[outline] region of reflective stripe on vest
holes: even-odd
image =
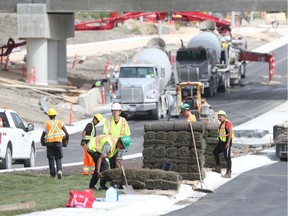
[[[91,122],[92,126],[92,130],[90,135],[86,135],[85,138],[85,140],[89,140],[93,138],[94,136],[95,138],[95,127],[93,123],[94,122]]]
[[[192,115],[188,115],[190,116],[186,118],[186,121],[189,122],[195,122],[196,120],[195,116],[191,114]]]
[[[119,137],[123,136],[125,131],[126,119],[125,119],[121,117],[120,118],[118,123],[122,124],[121,125],[121,127],[119,131],[116,130],[116,128],[113,128],[112,125],[114,119],[113,116],[111,116],[108,122],[108,134],[112,135],[119,138]],[[115,125],[115,120],[114,123]]]
[[[47,131],[45,138],[46,138],[47,142],[62,142],[63,137],[62,128],[61,130],[62,125],[61,121],[51,120],[49,121],[47,121],[45,125],[46,125]]]
[[[227,138],[226,129],[226,121],[230,122],[231,123],[232,131],[232,140],[234,137],[234,135],[232,123],[228,120],[226,118],[225,122],[224,122],[219,126],[218,131],[218,137],[222,142],[226,142],[226,136]]]
[[[109,158],[113,157],[117,152],[116,144],[117,140],[112,136],[111,135],[107,135],[103,134],[95,137],[91,139],[88,145],[88,147],[89,151],[98,152],[102,153],[102,149],[105,143],[108,142],[110,146],[110,153],[106,156]]]

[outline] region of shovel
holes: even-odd
[[[128,183],[125,172],[124,167],[121,162],[121,167],[125,182],[125,185],[123,185],[123,188],[126,194],[134,194],[135,192],[132,186],[133,185],[128,185]]]
[[[192,136],[193,144],[195,152],[196,159],[197,163],[197,165],[199,176],[200,181],[201,185],[201,188],[196,187],[196,186],[192,188],[195,192],[196,191],[207,193],[213,193],[213,191],[207,188],[207,187],[204,182],[202,178],[200,166],[199,161],[198,152],[197,154],[197,149],[195,141],[195,139],[193,129],[191,121],[190,123],[190,127]],[[203,188],[203,184],[205,185],[207,189]]]

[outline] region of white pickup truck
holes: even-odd
[[[36,143],[32,135],[32,131],[34,130],[34,125],[30,123],[26,126],[20,116],[15,111],[7,109],[0,109],[0,169],[11,169],[13,164],[24,164],[24,167],[35,167],[36,151]]]

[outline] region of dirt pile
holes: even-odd
[[[14,87],[8,87],[0,79],[0,107],[7,107],[20,113],[26,122],[31,122],[40,127],[48,118],[41,109],[40,104],[40,100],[45,101],[48,107],[55,107],[59,114],[58,118],[62,120],[67,124],[69,123],[70,104],[63,100],[63,94],[55,93],[44,93],[38,90],[18,88],[16,84]],[[116,67],[127,61],[127,57],[123,55],[124,51],[130,58],[138,49],[126,47],[123,50],[104,54],[100,52],[92,55],[88,55],[82,64],[79,63],[73,71],[72,66],[72,61],[68,57],[67,70],[67,76],[70,84],[78,88],[89,89],[96,80],[104,78],[105,74],[103,73],[108,61]],[[73,44],[94,42],[152,34],[157,38],[157,28],[156,24],[150,23],[145,23],[133,20],[129,20],[122,24],[119,24],[117,28],[105,31],[95,31],[75,32],[75,37],[67,39],[67,44]],[[0,46],[6,44],[9,37],[17,40],[17,14],[0,14],[0,27],[2,30],[0,33]],[[0,74],[0,78],[8,78],[16,81],[25,83],[22,78],[22,75],[25,62],[21,58],[21,61],[14,62],[10,61],[8,65],[8,71],[2,70],[5,66],[5,60],[1,65]],[[247,34],[240,33],[248,42],[248,48],[249,50],[281,37],[277,32],[265,32],[267,33]],[[187,34],[191,36],[191,32],[197,32],[196,27],[177,27],[177,29],[171,26],[163,26],[163,34],[169,34],[173,39],[173,34]],[[73,109],[73,123],[89,116],[80,109]],[[179,48],[179,41],[175,44],[168,44],[168,49],[175,49]],[[65,95],[74,97],[76,94],[67,94]],[[25,50],[25,47],[20,48]]]

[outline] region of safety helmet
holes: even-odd
[[[186,103],[182,104],[180,108],[181,112],[181,113],[185,110],[189,110],[190,109],[190,105]]]
[[[49,108],[47,114],[49,115],[47,116],[52,116],[57,115],[57,113],[55,109],[53,108]]]
[[[103,118],[102,114],[95,114],[94,117],[100,122],[101,122]]]
[[[222,110],[219,110],[217,114],[218,115],[225,115],[226,117],[226,112]]]
[[[122,109],[120,104],[118,103],[113,103],[111,107],[111,110],[121,110]]]
[[[131,140],[130,136],[121,136],[120,139],[125,149],[128,150],[130,145],[131,145]]]

